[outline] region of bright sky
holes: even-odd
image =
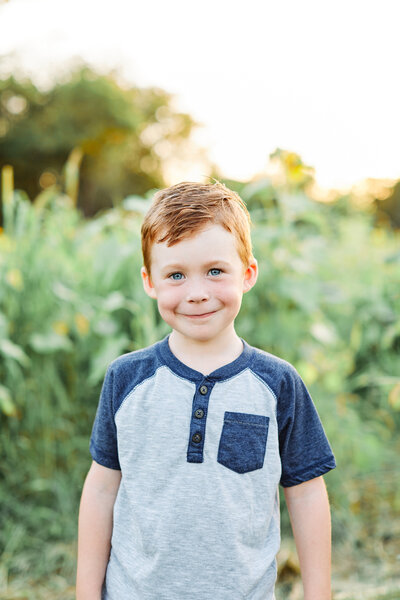
[[[400,49],[398,31],[400,16],[400,0],[337,0],[330,2],[319,0],[203,0],[197,3],[186,0],[111,0],[11,0],[4,4],[0,1],[0,55],[16,52],[22,55],[24,67],[44,79],[63,70],[72,58],[80,58],[92,65],[104,68],[118,67],[127,79],[140,86],[155,85],[176,95],[176,106],[204,124],[197,137],[227,178],[246,179],[265,170],[269,154],[278,147],[298,152],[307,164],[315,167],[317,180],[324,187],[338,187],[353,184],[364,178],[400,178]]]

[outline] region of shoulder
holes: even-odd
[[[254,374],[266,383],[273,391],[277,398],[281,396],[284,390],[297,384],[302,382],[301,378],[295,367],[290,363],[282,358],[263,350],[253,347],[253,358],[250,367]]]
[[[122,374],[125,372],[132,372],[133,369],[145,372],[151,370],[157,365],[161,363],[158,351],[159,341],[151,346],[124,354],[118,357],[111,362],[108,367],[108,370],[112,370],[116,374]]]
[[[149,347],[131,352],[120,356],[111,362],[108,367],[105,378],[105,385],[111,385],[113,392],[114,399],[119,399],[118,403],[138,385],[147,379],[152,377],[159,367],[163,365],[162,359],[158,349],[160,342]]]

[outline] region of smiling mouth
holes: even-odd
[[[217,311],[210,311],[210,312],[199,314],[184,314],[182,315],[190,319],[199,319],[208,317],[214,314]]]

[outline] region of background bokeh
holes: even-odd
[[[10,33],[0,39],[0,168],[1,172],[0,277],[0,600],[73,599],[74,591],[77,515],[81,487],[90,462],[88,443],[102,380],[108,363],[118,355],[153,343],[168,331],[140,286],[140,223],[155,190],[191,175],[200,182],[217,178],[240,193],[252,214],[254,251],[260,266],[260,277],[254,290],[245,296],[236,329],[248,342],[293,362],[309,387],[336,455],[338,468],[325,477],[332,504],[334,555],[333,587],[335,600],[400,599],[400,497],[398,456],[400,449],[400,164],[384,173],[372,159],[370,176],[361,180],[355,167],[353,187],[322,187],[314,164],[300,150],[280,142],[270,147],[275,135],[260,116],[259,127],[265,138],[263,168],[246,178],[217,162],[214,144],[199,143],[198,106],[191,112],[187,96],[182,104],[171,74],[171,91],[166,84],[140,85],[127,70],[121,53],[119,69],[110,63],[111,37],[103,36],[103,56],[87,59],[83,45],[79,56],[65,62],[55,36],[51,68],[42,73],[43,50],[34,34],[22,39],[32,5],[41,28],[51,10],[45,0],[0,2],[0,28],[13,23],[15,52],[2,48]],[[192,45],[185,54],[193,54],[194,67],[187,80],[188,89],[195,83],[202,98],[230,89],[228,104],[237,110],[229,118],[239,154],[249,151],[248,131],[260,106],[251,102],[257,88],[252,76],[269,80],[251,61],[237,62],[238,73],[249,72],[248,78],[235,84],[248,92],[239,114],[227,74],[239,51],[217,54],[206,69],[220,74],[220,87],[207,85]],[[278,598],[288,600],[302,598],[299,570],[286,512],[282,504],[283,543],[279,561]],[[355,79],[368,70],[359,47],[365,45],[365,30],[375,9],[365,2],[356,23],[351,9],[348,17],[353,25],[354,54],[345,43]],[[361,143],[377,148],[374,138],[382,114],[389,111],[397,92],[388,78],[389,101],[384,93],[372,113],[366,84],[349,82],[347,91],[360,86],[370,108]],[[291,49],[294,70],[283,72],[293,87],[292,103],[308,94],[307,65],[296,59],[302,55],[299,33]],[[224,50],[241,38],[229,36],[238,16],[238,5],[223,3],[227,22],[211,26]],[[174,2],[171,15],[179,19],[168,35],[178,38],[183,21],[205,40],[204,16],[183,14],[184,5]],[[319,31],[327,29],[326,17],[312,2],[295,30]],[[168,49],[148,24],[148,42],[168,68]],[[141,54],[133,42],[132,59],[142,79],[148,48],[144,46]],[[65,20],[66,24],[76,23],[77,38],[89,23],[85,10]],[[300,129],[315,141],[319,122],[309,117]],[[288,64],[278,46],[273,57],[277,88],[279,67]],[[345,151],[349,130],[337,119],[337,134]],[[117,1],[109,23],[120,8],[120,38],[125,31],[123,3]],[[243,9],[243,24],[253,23],[255,33],[261,30],[249,9]],[[282,20],[269,21],[265,35],[276,26],[289,44]],[[325,114],[335,113],[335,100],[325,91]],[[387,19],[394,3],[384,2],[376,18]],[[300,16],[293,3],[285,3],[289,17]],[[136,29],[131,21],[131,35],[138,31],[143,12],[138,11]],[[73,29],[63,39],[66,54]],[[102,3],[90,18],[102,17]],[[319,48],[304,44],[311,57]],[[399,121],[393,121],[391,136],[395,136]],[[29,43],[35,60],[29,62]],[[386,53],[393,42],[388,34]],[[212,130],[212,120],[202,128]]]

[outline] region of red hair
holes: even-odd
[[[208,224],[220,225],[235,236],[237,244],[238,253],[245,267],[249,265],[252,255],[250,231],[251,222],[249,214],[245,204],[239,195],[220,183],[206,184],[184,182],[159,191],[155,194],[153,202],[145,217],[141,230],[143,259],[147,273],[150,274],[151,264],[151,249],[153,244],[165,242],[171,246],[203,229]]]

